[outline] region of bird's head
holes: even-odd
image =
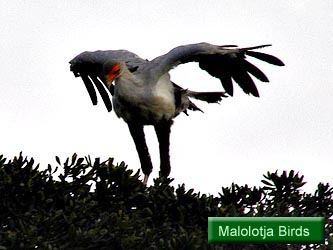
[[[104,77],[105,75],[106,83],[109,85],[111,85],[114,80],[118,78],[121,74],[121,63],[117,63],[113,62],[110,61],[110,62],[105,63],[103,67]]]

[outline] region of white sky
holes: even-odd
[[[192,112],[189,117],[182,115],[176,118],[172,129],[171,148],[172,171],[170,176],[175,178],[174,184],[185,183],[187,188],[193,188],[197,191],[216,194],[221,191],[221,186],[228,186],[233,182],[240,184],[260,185],[261,176],[269,171],[294,169],[304,175],[308,183],[305,189],[312,191],[318,182],[332,182],[333,142],[333,80],[332,75],[333,47],[333,1],[290,1],[221,1],[170,1],[88,1],[31,1],[5,0],[0,2],[0,77],[0,153],[10,158],[22,151],[24,155],[33,157],[44,166],[48,163],[55,165],[55,154],[63,159],[77,152],[79,156],[114,157],[117,162],[125,161],[131,169],[137,170],[140,165],[135,148],[125,123],[106,111],[101,99],[98,106],[93,106],[82,82],[69,71],[68,61],[82,51],[102,49],[127,49],[145,58],[151,59],[179,45],[204,41],[216,44],[237,44],[241,46],[250,46],[272,43],[273,47],[262,50],[277,56],[285,62],[286,67],[277,67],[251,60],[270,78],[270,83],[257,83],[261,98],[248,97],[236,86],[234,97],[223,100],[221,105],[197,103],[206,113]],[[172,79],[183,87],[195,90],[221,90],[219,80],[211,77],[194,64],[187,64],[172,71]],[[149,183],[158,175],[159,163],[157,141],[152,127],[147,127],[147,140],[155,167]]]

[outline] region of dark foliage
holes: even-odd
[[[57,169],[50,166],[45,170],[41,171],[32,159],[28,159],[20,155],[12,160],[7,160],[0,155],[0,250],[9,249],[76,249],[138,249],[142,250],[165,249],[308,249],[332,249],[333,237],[332,216],[333,212],[332,189],[328,184],[319,184],[314,194],[308,194],[301,191],[301,187],[305,184],[303,177],[292,171],[288,173],[284,172],[280,175],[276,172],[264,174],[263,188],[233,185],[229,188],[223,188],[218,197],[197,193],[192,189],[186,190],[184,184],[175,188],[170,185],[172,179],[155,179],[153,185],[146,189],[138,178],[139,174],[127,169],[124,163],[113,165],[112,159],[102,162],[98,158],[93,161],[89,157],[79,158],[75,154],[63,163],[56,157],[62,173],[57,175]],[[326,243],[322,245],[313,245],[307,246],[274,244],[276,245],[207,245],[207,218],[216,216],[324,216],[326,220]]]

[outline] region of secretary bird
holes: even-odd
[[[112,103],[117,116],[126,122],[136,147],[144,176],[143,183],[146,184],[153,167],[149,152],[146,144],[144,130],[144,125],[153,125],[159,142],[160,162],[160,176],[167,177],[171,171],[169,150],[171,126],[175,117],[183,111],[187,115],[187,110],[202,111],[191,100],[191,98],[213,103],[219,103],[224,97],[233,96],[233,82],[237,83],[245,93],[259,98],[259,94],[251,75],[264,83],[269,81],[266,75],[258,68],[246,60],[246,55],[277,66],[284,66],[283,62],[276,57],[255,50],[270,46],[265,45],[243,48],[232,45],[219,46],[206,43],[193,44],[178,46],[167,53],[149,61],[141,58],[137,55],[127,50],[112,50],[88,52],[84,52],[78,55],[70,61],[70,69],[76,77],[81,77],[89,94],[93,104],[97,104],[96,88],[100,94],[108,111],[112,111]],[[202,70],[208,72],[211,76],[219,78],[224,88],[224,92],[198,92],[183,88],[171,81],[169,71],[181,64],[190,62],[197,62]]]

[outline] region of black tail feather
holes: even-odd
[[[189,96],[202,101],[206,101],[208,103],[217,103],[221,101],[223,97],[227,97],[228,96],[224,93],[226,92],[202,92],[188,91],[188,94]]]

